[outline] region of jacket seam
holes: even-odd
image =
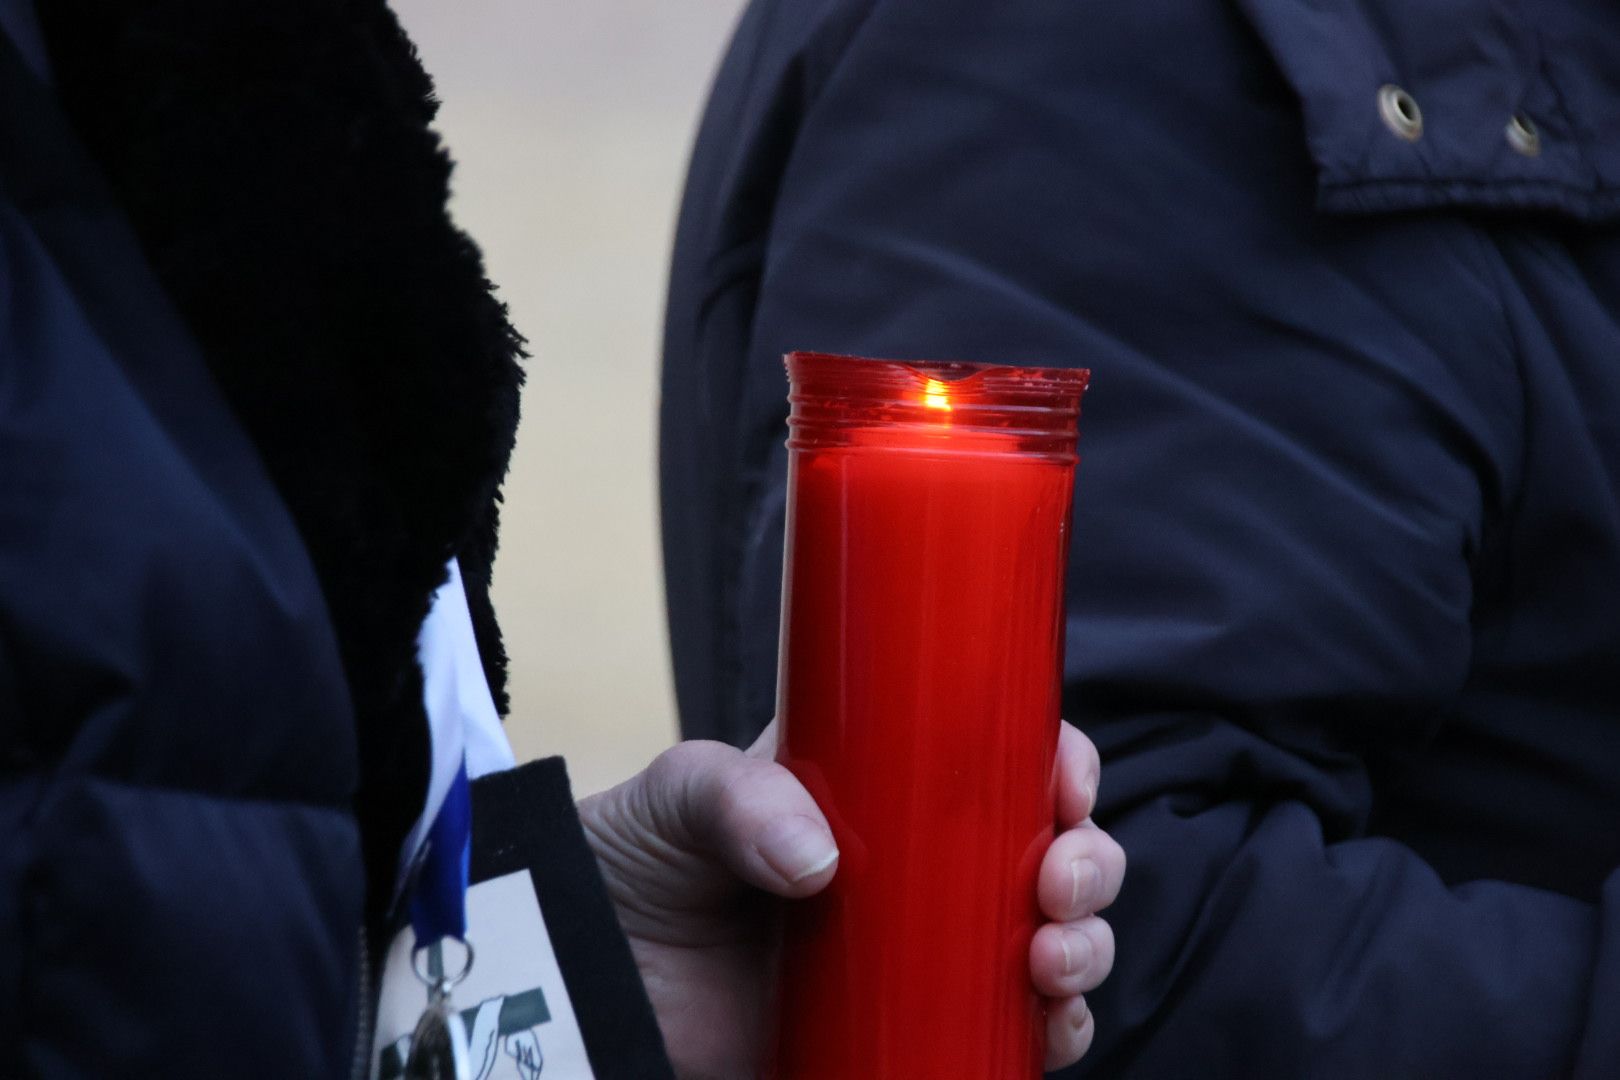
[[[850,45],[883,0],[842,0],[834,5],[799,48],[794,59],[800,66],[802,103],[772,191],[768,212],[763,215],[757,235],[739,240],[705,263],[711,266],[719,259],[736,259],[739,263],[724,280],[724,289],[733,288],[751,273],[762,283],[769,272],[769,260],[765,257],[776,222],[782,189],[799,160],[799,132],[848,58]],[[720,604],[716,621],[715,704],[720,711],[719,726],[736,743],[752,742],[752,728],[742,711],[743,581],[747,539],[764,503],[770,481],[764,466],[734,481],[735,504],[725,506],[721,535],[728,538],[718,586]],[[754,377],[751,361],[757,345],[758,298],[748,314],[747,335],[742,347],[738,401],[745,400]],[[829,23],[836,25],[838,43],[836,55],[826,64],[811,63],[814,46],[828,33]],[[701,309],[706,314],[724,290],[711,282]],[[757,249],[757,263],[744,256]]]
[[[1504,190],[1530,190],[1549,189],[1590,199],[1612,200],[1620,198],[1620,186],[1612,186],[1598,181],[1588,186],[1584,186],[1555,179],[1519,178],[1499,178],[1485,179],[1461,176],[1400,176],[1366,177],[1342,180],[1322,180],[1321,185],[1323,191],[1354,190],[1400,185],[1434,188],[1449,186],[1460,186],[1481,191]]]

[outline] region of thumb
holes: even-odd
[[[819,892],[833,878],[840,853],[825,817],[798,779],[784,767],[760,754],[774,736],[770,728],[748,755],[716,742],[687,742],[668,750],[643,775],[648,804],[667,841],[679,845],[686,841],[720,861],[744,881],[781,897],[800,898]]]

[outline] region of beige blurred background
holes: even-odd
[[[675,738],[658,543],[655,450],[659,339],[670,243],[689,146],[704,94],[742,0],[394,0],[433,77],[443,103],[438,126],[457,161],[452,212],[484,249],[490,272],[533,352],[506,508],[494,593],[511,654],[513,707],[508,729],[520,760],[556,753],[566,755],[577,793],[599,790],[628,776]]]

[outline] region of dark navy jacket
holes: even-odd
[[[378,965],[365,964],[401,920],[394,886],[404,833],[424,805],[429,740],[415,640],[450,556],[461,563],[483,664],[500,701],[504,660],[488,597],[497,493],[516,423],[519,341],[484,278],[477,250],[445,214],[449,162],[431,129],[431,86],[383,0],[279,0],[274,5],[196,4],[189,0],[54,0],[47,4],[0,0],[0,1077],[321,1080],[363,1074]],[[604,1080],[670,1076],[651,1009],[579,824],[561,762],[552,758],[474,783],[473,874],[530,870],[594,1074]]]
[[[351,702],[322,594],[295,526],[116,207],[41,84],[28,78],[0,35],[0,756],[0,1076],[344,1076],[355,1036],[364,878],[352,802],[357,778]]]
[[[1089,366],[1069,598],[1066,709],[1104,754],[1101,819],[1128,850],[1131,872],[1110,917],[1119,937],[1116,973],[1092,998],[1099,1036],[1077,1074],[1134,1078],[1620,1077],[1620,189],[1620,9],[1608,0],[1489,4],[1459,0],[1142,0],[1132,3],[951,0],[755,0],[744,17],[703,121],[678,234],[668,316],[662,433],[665,546],[678,689],[686,732],[743,741],[772,715],[784,491],[784,350]]]

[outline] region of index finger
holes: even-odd
[[[1089,817],[1094,810],[1100,777],[1100,762],[1097,749],[1088,737],[1067,721],[1061,724],[1057,756],[1057,786],[1056,813],[1058,827],[1067,829],[1078,825]]]

